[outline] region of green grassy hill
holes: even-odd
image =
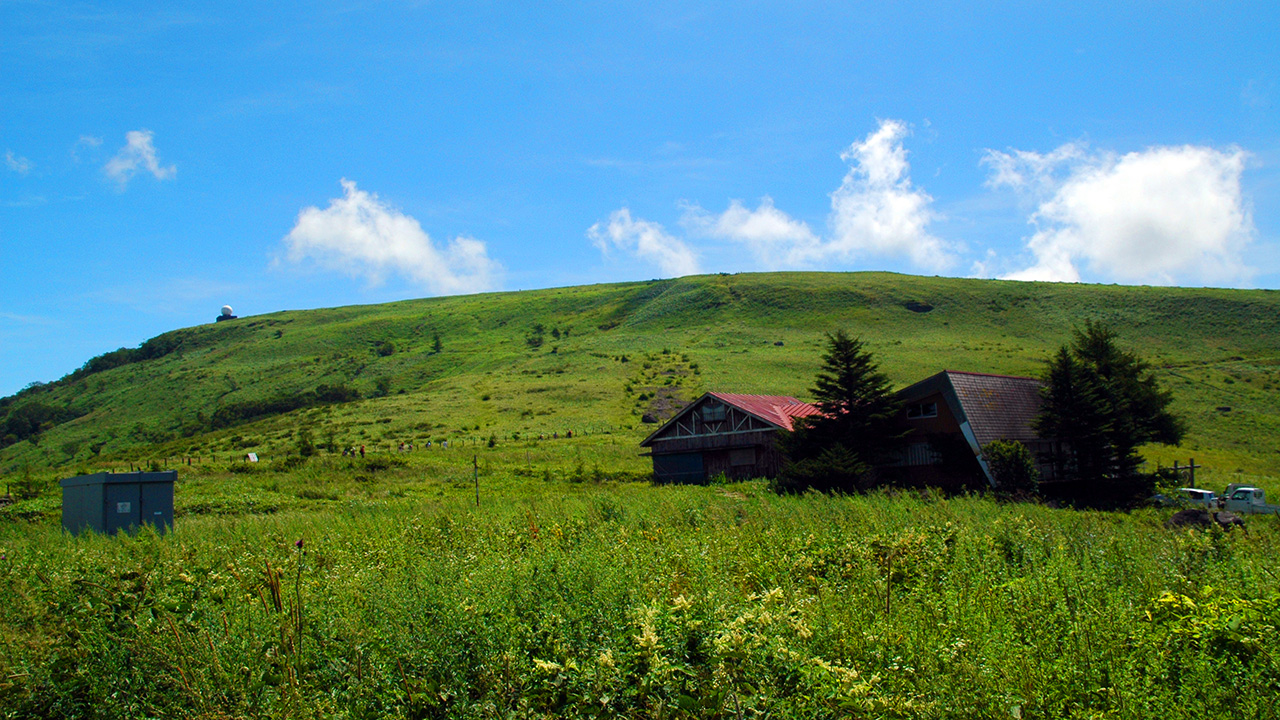
[[[1148,457],[1164,463],[1193,456],[1215,476],[1243,473],[1261,483],[1280,476],[1280,409],[1275,401],[1280,381],[1280,294],[1274,291],[1165,288],[1027,283],[904,276],[884,273],[773,273],[701,276],[669,280],[405,301],[390,304],[275,313],[168,332],[136,350],[99,357],[77,373],[0,401],[0,430],[9,427],[8,445],[0,451],[0,469],[10,478],[28,468],[86,469],[183,456],[224,458],[250,449],[271,457],[293,449],[299,428],[309,428],[317,442],[385,449],[399,442],[513,440],[573,431],[580,436],[610,435],[621,469],[643,470],[635,444],[653,427],[640,421],[647,412],[658,416],[707,389],[807,396],[826,332],[840,327],[866,340],[892,379],[903,385],[943,369],[1035,375],[1046,358],[1086,317],[1101,320],[1115,328],[1124,343],[1156,366],[1192,429],[1183,448],[1151,448]],[[24,440],[17,416],[42,408],[45,430]],[[349,390],[361,398],[341,402]]]

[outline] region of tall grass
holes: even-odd
[[[133,538],[66,537],[48,523],[0,525],[0,714],[7,717],[764,717],[1273,717],[1280,676],[1280,529],[1273,519],[1251,519],[1249,534],[1168,530],[1153,511],[1126,515],[1062,511],[974,498],[941,499],[908,495],[775,497],[755,483],[707,487],[653,487],[642,484],[573,484],[514,479],[476,508],[469,492],[445,484],[436,495],[327,502],[323,509],[225,517],[190,515],[165,537],[144,530]]]

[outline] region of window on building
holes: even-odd
[[[701,417],[704,422],[719,422],[724,420],[726,416],[726,406],[719,404],[708,404],[701,409]]]
[[[907,415],[908,419],[920,419],[937,417],[937,406],[936,402],[914,404],[907,407]]]

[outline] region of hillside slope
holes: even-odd
[[[1125,343],[1158,367],[1192,429],[1184,448],[1149,450],[1154,459],[1186,458],[1265,476],[1280,476],[1280,409],[1274,399],[1280,386],[1280,292],[1262,291],[1046,284],[903,276],[883,273],[774,273],[699,276],[669,280],[414,300],[381,305],[281,312],[173,331],[136,350],[102,356],[66,378],[0,401],[0,429],[9,428],[0,468],[10,474],[26,467],[88,467],[111,460],[228,453],[250,448],[276,453],[293,446],[298,428],[309,428],[318,443],[382,445],[458,438],[604,431],[645,436],[644,414],[660,417],[706,389],[807,396],[826,332],[841,327],[866,340],[893,381],[903,385],[944,369],[1038,375],[1048,354],[1086,317],[1110,323]]]

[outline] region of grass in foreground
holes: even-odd
[[[756,483],[701,488],[505,478],[475,508],[470,486],[458,477],[409,483],[404,494],[349,491],[267,515],[187,515],[168,536],[70,538],[48,522],[0,525],[0,712],[6,716],[115,717],[608,717],[1274,717],[1273,699],[1280,690],[1280,529],[1274,519],[1251,518],[1248,534],[1166,530],[1162,515],[1071,512],[971,498],[773,496]]]

